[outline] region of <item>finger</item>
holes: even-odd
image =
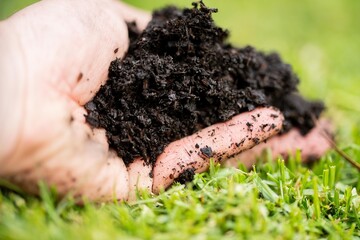
[[[96,0],[45,0],[30,6],[14,15],[5,22],[11,27],[11,31],[22,37],[18,39],[25,58],[23,63],[27,68],[29,77],[35,82],[45,83],[68,95],[81,106],[89,101],[96,93],[102,84],[106,81],[110,62],[116,58],[122,58],[127,50],[129,42],[127,27],[124,21],[122,7],[118,2],[109,0],[100,1]],[[39,87],[37,83],[32,85]],[[48,76],[45,80],[43,76]]]
[[[111,58],[115,57],[114,49],[119,47],[118,56],[122,56],[127,49],[128,41],[126,26],[121,15],[113,10],[110,1],[80,0],[76,1],[66,0],[45,0],[33,5],[19,12],[2,24],[2,33],[11,32],[10,36],[18,36],[15,41],[20,52],[16,57],[21,58],[21,68],[26,74],[26,90],[24,94],[20,94],[12,97],[21,101],[27,116],[22,118],[21,135],[13,146],[17,146],[11,152],[9,159],[5,159],[5,166],[0,172],[10,173],[16,170],[16,162],[24,163],[26,168],[39,160],[35,157],[30,161],[25,161],[30,154],[36,156],[38,150],[55,138],[62,139],[65,128],[68,124],[69,114],[76,104],[65,105],[62,98],[70,96],[71,100],[81,103],[91,98],[92,90],[98,88],[102,82],[106,79],[107,69]],[[83,80],[87,81],[86,88],[76,88],[77,82]],[[43,155],[52,150],[47,150],[38,154]],[[75,140],[76,136],[70,136],[68,140]],[[5,79],[5,81],[14,81],[20,79]]]
[[[215,162],[219,162],[252,147],[279,132],[282,126],[283,117],[279,111],[271,108],[260,108],[253,111],[235,116],[230,120],[224,123],[215,124],[200,131],[190,136],[174,142],[168,145],[162,154],[157,159],[153,172],[154,176],[153,187],[153,192],[157,193],[162,189],[166,189],[176,179],[182,174],[192,170],[197,173],[202,172],[208,169],[211,157]]]
[[[113,12],[112,1],[80,0],[76,1],[68,0],[44,0],[20,11],[7,20],[1,23],[0,29],[1,35],[6,37],[4,42],[6,46],[1,48],[9,59],[19,59],[11,62],[1,57],[0,62],[5,63],[1,66],[8,71],[0,72],[2,84],[5,88],[4,103],[9,101],[14,102],[15,110],[11,110],[1,103],[0,113],[6,113],[5,125],[7,129],[0,142],[4,139],[9,139],[4,150],[0,150],[0,160],[5,159],[8,164],[13,165],[10,156],[20,152],[26,152],[44,143],[49,134],[60,134],[68,123],[69,113],[74,109],[63,105],[63,98],[69,99],[76,104],[70,105],[77,107],[78,103],[82,104],[91,99],[95,92],[106,79],[107,71],[111,59],[123,56],[127,49],[128,43],[127,29],[122,17],[119,13]],[[15,51],[9,51],[5,49],[15,49]],[[113,52],[118,48],[118,53]]]
[[[137,192],[141,191],[145,191],[150,192],[152,191],[153,178],[151,177],[152,171],[152,166],[150,165],[146,165],[144,161],[140,159],[137,159],[129,165],[127,169],[128,170],[129,178],[129,193],[128,200],[131,201],[136,200],[136,196]]]
[[[294,155],[297,150],[301,151],[302,160],[305,162],[314,159],[319,159],[325,152],[331,148],[331,145],[323,135],[324,131],[333,132],[331,125],[327,120],[321,120],[307,135],[303,136],[297,129],[293,129],[287,133],[279,136],[276,136],[270,139],[265,143],[260,144],[251,149],[225,161],[223,165],[228,166],[238,167],[240,163],[244,164],[248,168],[255,164],[257,157],[261,156],[262,152],[267,148],[271,150],[272,158],[275,159],[280,156],[286,158],[290,154]]]
[[[126,22],[135,22],[137,27],[140,31],[143,31],[146,27],[149,22],[150,22],[151,18],[151,13],[138,9],[121,2],[119,2],[118,6],[118,10],[121,14],[123,18],[124,18]]]
[[[26,118],[20,118],[23,124],[21,136],[17,141],[16,148],[9,153],[4,154],[12,156],[6,159],[0,170],[0,175],[12,179],[14,183],[18,183],[31,192],[37,192],[37,181],[43,180],[59,188],[60,195],[70,190],[77,194],[82,194],[94,199],[99,198],[103,195],[107,198],[114,195],[120,199],[126,199],[128,191],[128,176],[123,162],[109,153],[104,133],[97,133],[93,136],[92,132],[84,122],[71,120],[70,113],[92,98],[106,78],[109,64],[115,57],[123,57],[128,45],[128,34],[124,20],[112,1],[80,0],[76,1],[66,0],[44,0],[16,14],[3,24],[4,28],[3,33],[9,32],[11,36],[16,36],[17,49],[20,49],[21,66],[25,66],[27,85],[26,93],[11,97],[18,99],[26,106],[27,113]],[[102,186],[99,193],[94,196],[95,186]],[[68,179],[77,179],[73,183]]]
[[[81,105],[83,105],[92,99],[107,79],[110,63],[117,58],[123,58],[127,50],[129,42],[127,26],[125,22],[135,22],[139,30],[143,30],[151,19],[151,15],[144,11],[139,10],[117,1],[110,1],[106,4],[107,1],[96,1],[92,9],[97,17],[96,22],[86,19],[85,22],[92,24],[86,27],[90,28],[88,36],[81,35],[82,41],[85,47],[82,55],[77,53],[76,57],[78,58],[81,65],[78,68],[78,74],[75,69],[73,75],[77,77],[76,82],[71,94],[76,101]],[[87,13],[84,15],[88,18],[92,18],[92,14]],[[73,0],[70,0],[72,5]]]

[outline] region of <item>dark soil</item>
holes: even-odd
[[[175,180],[174,178],[174,182],[177,182],[181,184],[185,184],[192,181],[194,178],[195,173],[195,169],[193,168],[188,168],[190,169],[185,169],[184,171],[180,173],[179,178],[178,176]]]
[[[217,10],[207,8],[200,2],[191,9],[180,9],[170,7],[154,12],[152,20],[143,33],[139,34],[134,23],[128,24],[129,28],[131,44],[125,59],[117,59],[112,62],[109,71],[109,79],[93,99],[85,106],[88,112],[86,119],[93,127],[106,129],[109,144],[128,165],[136,157],[142,157],[149,164],[153,164],[156,158],[170,142],[191,134],[212,124],[225,121],[237,114],[252,110],[258,106],[274,106],[280,109],[285,117],[284,133],[293,127],[299,128],[304,135],[314,126],[313,118],[318,118],[324,107],[323,103],[304,100],[299,94],[297,88],[299,80],[288,64],[284,63],[276,53],[265,54],[251,47],[237,48],[227,43],[228,32],[216,26],[211,15]],[[202,150],[203,154],[212,155],[211,148]]]

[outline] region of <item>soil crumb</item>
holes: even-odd
[[[174,179],[174,182],[177,182],[181,184],[185,184],[194,180],[195,170],[194,168],[190,168],[185,170],[180,174],[178,178]]]
[[[105,128],[109,144],[128,165],[136,157],[141,157],[149,164],[153,164],[158,156],[170,142],[186,136],[215,123],[226,121],[237,114],[252,110],[259,106],[273,106],[281,110],[285,117],[284,133],[293,127],[298,127],[304,135],[314,126],[313,119],[318,118],[324,107],[322,102],[305,100],[299,93],[297,87],[299,80],[288,64],[284,63],[277,53],[266,54],[248,46],[239,49],[226,42],[229,32],[215,25],[211,15],[218,10],[208,8],[202,3],[193,3],[192,9],[179,9],[175,7],[168,7],[154,12],[152,20],[141,34],[137,30],[135,23],[128,23],[130,42],[130,47],[124,59],[117,59],[112,62],[109,71],[108,80],[93,99],[84,106],[88,112],[86,119],[89,124],[97,128]],[[205,154],[212,154],[206,149]]]

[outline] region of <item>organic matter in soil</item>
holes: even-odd
[[[134,23],[129,23],[130,48],[124,59],[117,59],[112,62],[109,71],[108,80],[93,99],[85,105],[88,112],[87,122],[95,128],[105,128],[109,144],[128,165],[137,157],[143,158],[147,164],[153,164],[158,156],[170,142],[192,134],[197,131],[212,124],[225,121],[237,114],[248,111],[260,106],[273,106],[281,110],[285,118],[283,133],[296,126],[304,135],[314,127],[314,119],[318,118],[324,107],[322,102],[305,100],[299,93],[297,87],[299,80],[288,64],[284,63],[277,53],[264,54],[252,47],[237,48],[227,42],[228,32],[215,25],[211,15],[217,10],[208,8],[201,2],[193,4],[193,8],[181,10],[175,7],[168,7],[153,13],[153,18],[144,31],[139,34]],[[211,149],[203,149],[203,154],[211,155]]]

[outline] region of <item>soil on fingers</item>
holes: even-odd
[[[189,135],[212,124],[228,120],[237,114],[249,111],[260,106],[273,106],[281,110],[285,118],[283,133],[296,126],[304,135],[314,127],[313,119],[318,118],[324,107],[322,102],[305,100],[299,93],[297,87],[299,80],[292,70],[290,65],[283,62],[277,53],[265,54],[250,46],[239,48],[233,46],[227,42],[229,32],[215,25],[211,15],[218,10],[207,8],[202,2],[194,3],[192,9],[179,9],[175,7],[168,7],[154,12],[152,20],[141,34],[137,32],[135,23],[129,23],[130,48],[124,59],[116,59],[110,64],[108,80],[92,101],[88,102],[85,106],[88,112],[87,122],[94,127],[105,128],[110,147],[116,150],[117,154],[128,164],[137,157],[141,157],[149,164],[153,164],[158,156],[169,143]]]

